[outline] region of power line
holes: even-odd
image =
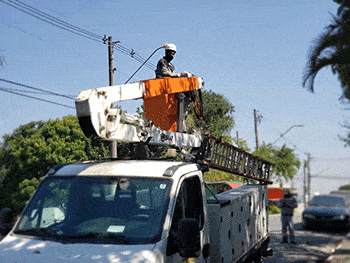
[[[66,98],[73,100],[75,100],[75,98],[74,97],[69,95],[65,95],[49,91],[41,89],[26,85],[18,83],[13,81],[7,80],[0,78],[0,82],[1,81],[12,84],[20,86],[26,88],[31,89],[42,92],[52,95],[58,96]]]
[[[40,20],[62,29],[72,33],[86,38],[92,40],[104,43],[105,45],[107,40],[106,36],[99,35],[87,30],[78,27],[73,25],[66,22],[39,10],[29,5],[17,0],[16,1],[8,0],[5,3],[5,0],[0,0],[2,2],[16,9],[34,17]],[[139,55],[132,49],[127,48],[119,44],[114,46],[115,49],[129,56],[139,62],[142,63],[146,61],[146,59]],[[155,70],[155,65],[147,61],[144,65],[153,70]]]
[[[54,17],[37,9],[18,0],[16,0],[15,4],[17,4],[19,3],[29,10],[33,10],[33,12],[38,14],[42,15],[52,21],[72,29],[77,31],[95,38],[101,39],[104,37],[99,35],[98,35],[89,31],[82,29],[71,24],[67,23],[64,21]],[[7,1],[14,3],[13,1],[9,0]]]
[[[319,179],[317,178],[321,179],[336,180],[342,180],[346,179],[349,180],[350,178],[350,176],[346,176],[330,175],[312,175],[312,179]]]
[[[41,101],[57,105],[69,108],[75,109],[75,108],[70,106],[55,102],[44,99],[39,98],[32,96],[26,95],[16,92],[8,90],[5,88],[0,87],[0,91],[2,91],[14,94],[25,97],[30,98]]]
[[[146,59],[136,53],[133,49],[129,49],[125,47],[120,45],[121,44],[118,44],[114,46],[115,49],[127,55],[141,63],[143,63],[147,60]],[[156,66],[152,63],[148,61],[145,64],[145,66],[152,70],[155,70]]]
[[[7,90],[10,91],[23,93],[27,93],[39,95],[52,95],[45,92],[28,91],[17,89],[10,88],[6,88],[2,87],[2,88]]]
[[[102,41],[103,37],[77,27],[73,25],[67,23],[61,20],[55,18],[51,16],[50,15],[40,11],[28,5],[26,5],[18,1],[14,2],[15,1],[8,0],[10,3],[5,2],[4,0],[0,0],[2,2],[14,8],[34,17],[40,20],[67,31],[86,38],[96,41]]]
[[[321,157],[323,158],[317,157],[312,157],[311,159],[314,161],[350,161],[350,158],[345,157],[343,158],[327,158]]]

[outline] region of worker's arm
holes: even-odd
[[[165,67],[163,67],[161,71],[162,75],[165,77],[179,77],[179,76],[175,71],[173,72],[167,68]]]
[[[179,77],[179,75],[175,72],[175,68],[173,66],[169,68],[165,60],[162,59],[158,62],[157,67],[157,75],[159,75],[163,77]]]

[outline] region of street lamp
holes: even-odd
[[[304,125],[302,124],[297,124],[299,125],[294,125],[292,126],[288,129],[282,134],[280,136],[276,141],[271,144],[273,145],[287,133],[293,128],[296,127],[304,127]]]

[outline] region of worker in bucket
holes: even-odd
[[[171,78],[184,77],[188,77],[192,76],[192,73],[183,72],[180,74],[176,74],[174,65],[170,62],[172,61],[177,50],[175,44],[169,43],[171,44],[166,44],[165,49],[165,56],[158,61],[156,72],[156,78],[171,77]],[[177,121],[178,125],[177,132],[187,132],[188,130],[186,118],[187,118],[188,109],[190,102],[190,98],[191,92],[181,92],[175,95],[176,99],[179,101],[179,108],[183,108],[183,115],[179,117]]]
[[[290,241],[292,244],[296,244],[294,232],[293,219],[293,213],[295,208],[297,208],[297,202],[296,200],[289,189],[284,190],[284,196],[279,200],[280,204],[281,211],[282,233],[282,243],[288,243],[288,232],[287,232],[289,229]]]
[[[165,46],[165,56],[158,61],[157,68],[155,71],[156,75],[156,78],[171,77],[180,77],[180,75],[175,72],[175,68],[173,64],[171,62],[173,59],[176,52],[176,47],[174,44],[170,43]]]

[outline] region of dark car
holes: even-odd
[[[306,229],[315,228],[322,228],[334,230],[344,230],[348,231],[350,223],[349,218],[349,211],[345,200],[343,197],[334,195],[317,195],[319,196],[314,196],[310,202],[308,207],[304,210],[302,214],[302,218],[303,224]]]

